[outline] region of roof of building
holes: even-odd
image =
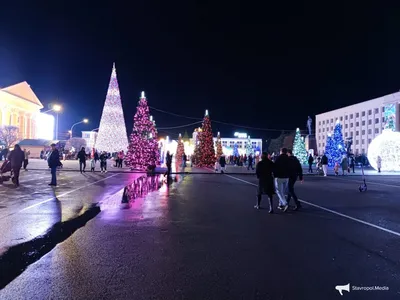
[[[39,106],[40,108],[44,108],[42,104],[31,88],[29,84],[25,81],[24,81],[2,89],[0,90],[2,91],[15,96],[21,98]]]
[[[25,139],[17,143],[21,146],[49,146],[53,143],[57,144],[58,141],[41,139]]]

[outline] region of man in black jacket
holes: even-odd
[[[18,144],[17,143],[14,147],[14,148],[15,149],[10,152],[8,160],[10,161],[13,174],[13,178],[12,180],[14,184],[18,187],[19,185],[19,178],[20,170],[24,161],[25,157],[24,152],[23,152]]]
[[[51,174],[52,176],[50,186],[57,186],[56,173],[58,167],[62,165],[60,161],[60,155],[58,149],[56,149],[56,144],[52,144],[51,147],[51,153],[48,158],[48,165],[51,170]]]
[[[328,166],[328,156],[327,158],[326,154],[324,154],[321,159],[322,168],[323,170],[324,176],[327,176]]]
[[[266,194],[269,198],[270,209],[269,212],[273,214],[273,208],[272,203],[274,191],[274,184],[273,171],[274,163],[268,158],[268,154],[264,152],[262,155],[261,160],[256,166],[256,173],[259,183],[258,182],[257,199],[257,203],[255,206],[256,210],[260,208],[261,199],[263,194]]]
[[[86,160],[87,156],[85,151],[85,147],[82,147],[80,151],[78,153],[77,157],[79,160],[80,170],[81,174],[82,172],[85,173],[86,164]]]
[[[285,197],[285,193],[287,189],[290,175],[291,162],[287,154],[287,149],[282,147],[280,154],[275,161],[274,168],[275,185],[276,193],[279,198],[279,204],[278,208],[286,212],[288,207],[287,202]]]
[[[288,148],[288,155],[291,163],[290,174],[288,185],[288,189],[287,202],[289,204],[292,196],[295,202],[295,206],[294,210],[299,210],[297,209],[301,208],[301,204],[297,197],[294,190],[294,186],[297,180],[298,177],[301,182],[303,182],[303,173],[302,166],[299,161],[293,154],[292,150]]]

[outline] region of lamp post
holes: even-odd
[[[55,135],[55,139],[58,140],[58,131],[59,117],[59,113],[62,109],[62,106],[57,104],[53,104],[51,109],[44,112],[43,113],[53,112],[52,111],[56,112],[56,122]]]
[[[88,119],[83,119],[83,120],[73,124],[71,127],[71,129],[69,130],[70,136],[70,140],[73,136],[73,128],[77,125],[83,123],[88,123]]]

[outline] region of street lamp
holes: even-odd
[[[53,112],[52,111],[56,112],[56,127],[55,132],[56,130],[55,139],[58,140],[58,131],[59,117],[59,113],[62,109],[62,106],[58,104],[54,104],[51,109],[44,112],[43,113]]]
[[[88,119],[84,118],[86,119],[83,119],[83,120],[76,123],[72,125],[70,131],[69,129],[70,137],[71,139],[73,136],[73,130],[74,126],[75,126],[82,123],[88,123]]]

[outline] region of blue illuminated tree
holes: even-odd
[[[328,166],[333,167],[334,165],[333,161],[332,160],[332,151],[334,148],[334,144],[333,139],[331,134],[328,134],[327,137],[325,151],[325,155],[327,156],[328,160]]]
[[[331,138],[331,143],[329,140],[329,135],[328,137],[326,145],[326,151],[329,161],[329,165],[333,167],[336,162],[340,163],[344,154],[346,154],[346,149],[342,133],[342,127],[339,121],[337,121],[334,130],[333,135]]]
[[[239,144],[235,143],[233,149],[233,156],[237,157],[241,156],[239,154],[238,148],[238,145]]]

